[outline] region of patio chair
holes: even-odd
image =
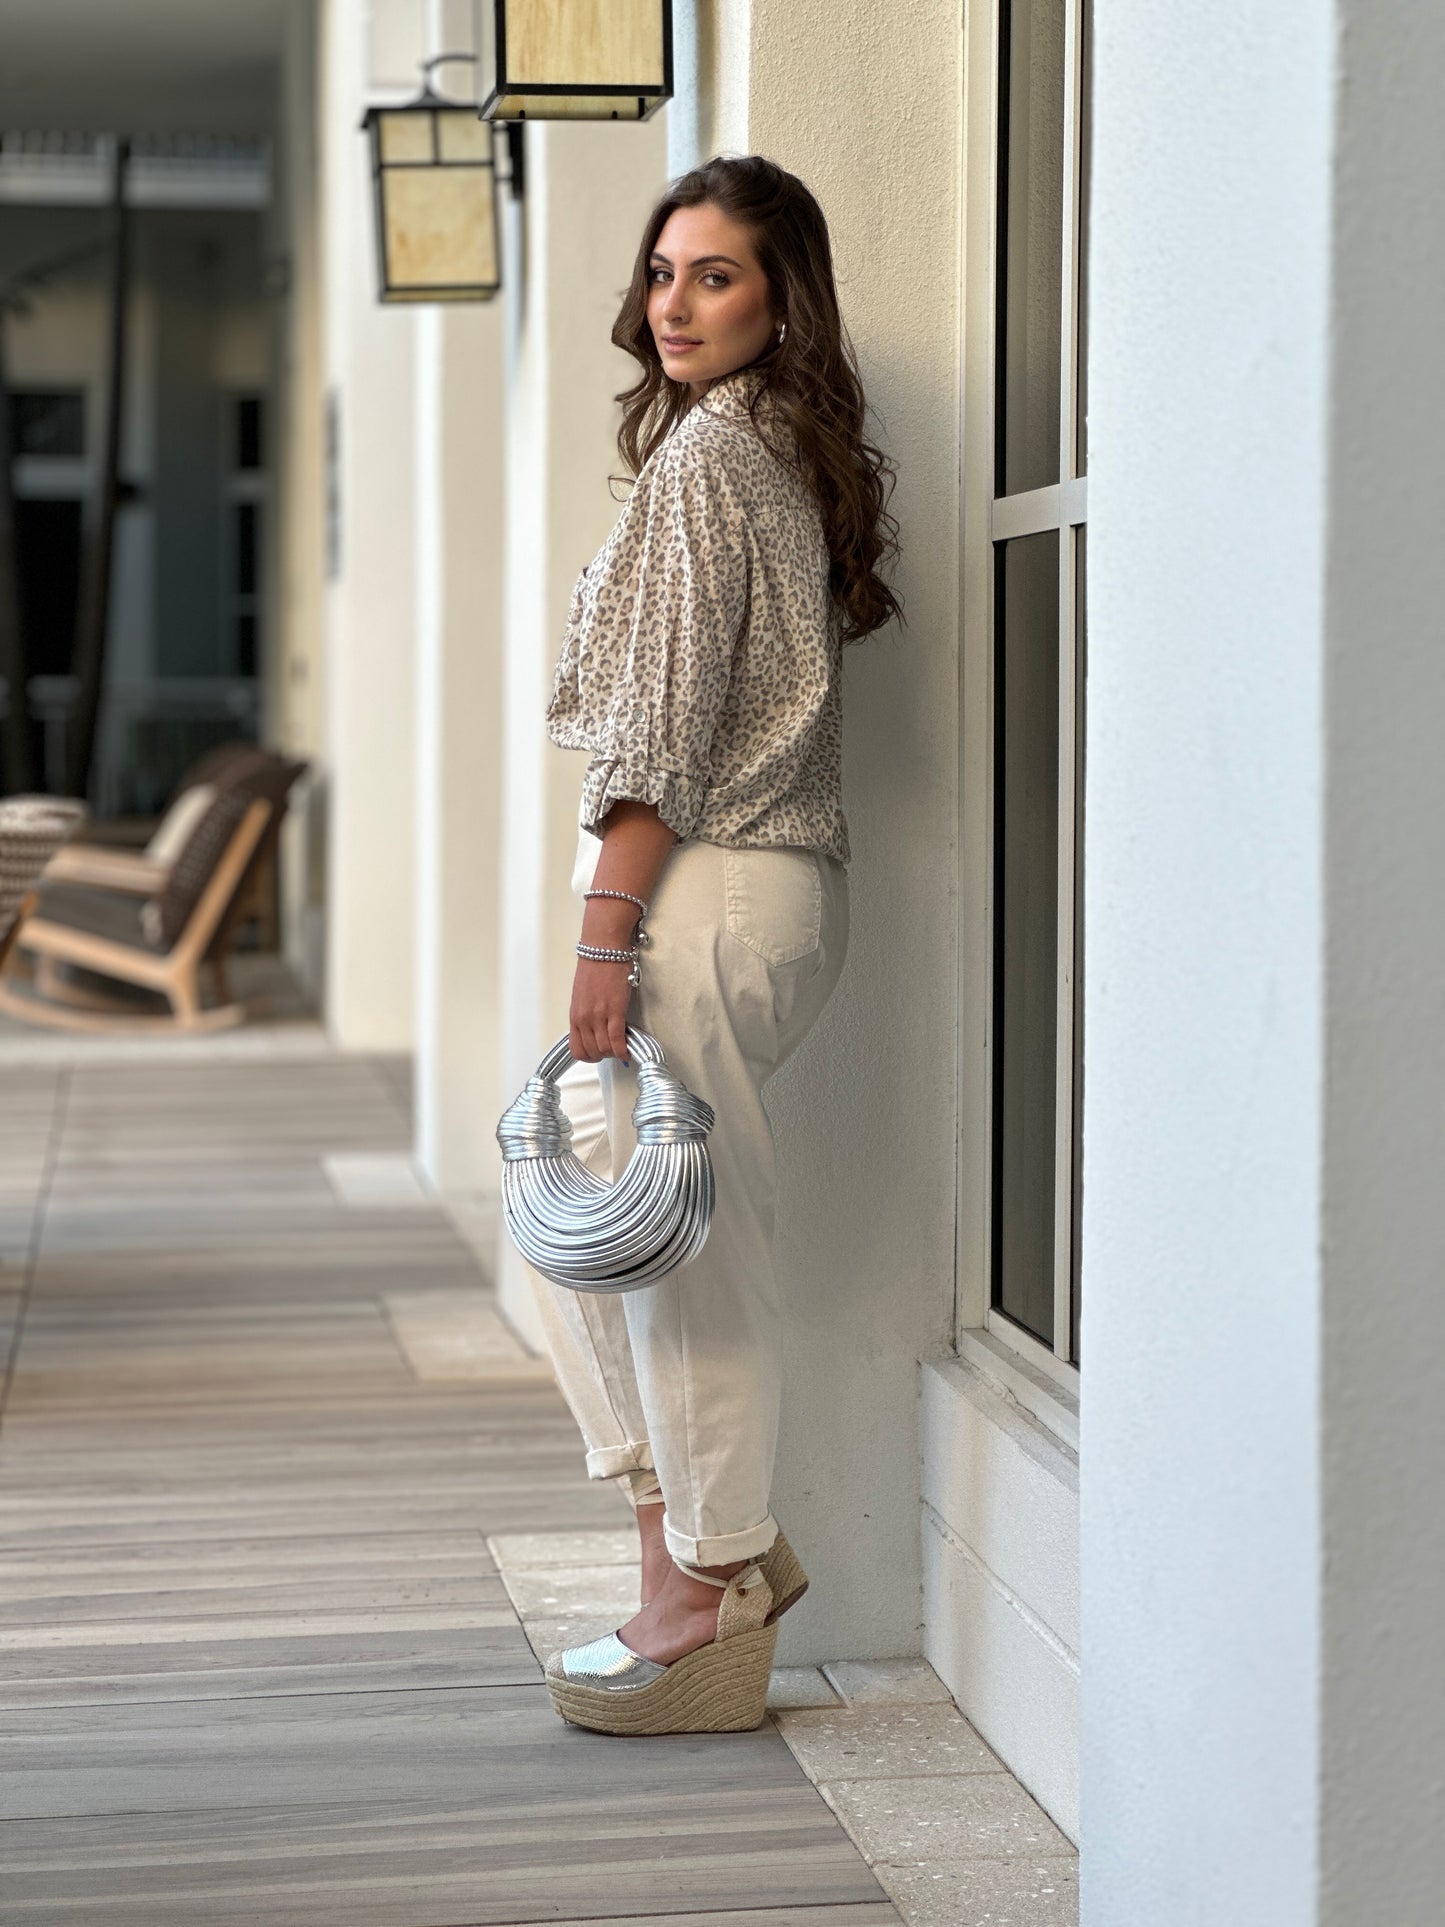
[[[234,927],[236,909],[258,861],[279,830],[289,790],[306,766],[264,753],[264,760],[218,790],[167,874],[165,886],[155,897],[47,877],[19,930],[11,959],[0,979],[0,1010],[46,1027],[105,1034],[215,1031],[244,1021],[246,1007],[230,998],[224,975],[224,955]],[[120,986],[159,993],[172,1005],[170,1014],[138,1013],[131,998],[69,982],[62,967],[79,966]],[[207,1007],[201,990],[201,967],[210,961],[221,1003]],[[34,960],[29,988],[22,987],[20,956]]]
[[[24,917],[33,905],[36,884],[58,850],[77,832],[88,816],[87,805],[78,799],[22,795],[0,800],[0,966],[9,953]]]
[[[122,890],[148,897],[160,894],[180,853],[219,789],[274,754],[253,742],[237,739],[212,748],[187,770],[173,792],[161,820],[145,846],[139,849],[77,837],[57,851],[46,873],[47,881],[63,881]]]
[[[225,966],[238,931],[252,914],[265,922],[278,845],[292,787],[310,768],[304,760],[292,761],[252,742],[234,742],[208,752],[182,779],[161,823],[143,852],[83,842],[72,843],[56,853],[41,879],[43,892],[62,882],[156,898],[163,896],[187,840],[219,791],[239,783],[257,787],[276,803],[276,812],[206,954],[221,1002],[230,1002]]]

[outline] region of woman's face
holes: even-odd
[[[695,401],[711,381],[753,361],[768,343],[781,316],[775,318],[770,309],[766,277],[755,256],[749,230],[711,204],[674,210],[661,231],[649,264],[648,318],[665,372],[672,380],[690,383]]]

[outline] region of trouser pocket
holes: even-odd
[[[724,850],[727,932],[771,965],[781,965],[803,957],[819,949],[822,912],[822,887],[817,858],[811,848],[789,847]]]

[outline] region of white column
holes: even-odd
[[[510,222],[506,268],[509,288],[505,721],[501,1065],[505,1093],[512,1096],[567,1025],[578,918],[570,891],[584,757],[552,748],[545,737],[544,714],[572,586],[616,519],[623,494],[610,495],[606,477],[622,471],[614,437],[620,416],[613,396],[634,380],[635,364],[610,343],[610,332],[652,202],[665,183],[665,112],[645,124],[528,123],[525,218]],[[497,1246],[502,1307],[517,1326],[540,1343],[527,1276],[504,1235]]]
[[[285,14],[279,95],[275,197],[271,215],[272,244],[285,263],[285,292],[274,306],[274,485],[268,522],[267,605],[272,616],[266,641],[265,738],[307,758],[321,778],[326,754],[322,707],[324,680],[324,379],[322,365],[322,286],[319,151],[321,139],[317,14],[311,7],[292,7]],[[286,961],[311,998],[324,995],[324,879],[317,849],[324,781],[288,811],[282,840],[283,944]]]
[[[504,453],[502,445],[503,306],[500,298],[486,305],[421,308],[417,314],[416,808],[416,1156],[432,1185],[447,1193],[494,1192],[499,1182],[495,1125],[503,1103],[497,1063],[500,935],[505,920],[501,883],[501,835]]]
[[[377,88],[406,85],[404,72],[374,73],[369,55],[373,9],[358,0],[326,0],[322,58],[325,315],[324,354],[328,425],[329,578],[326,596],[326,767],[327,901],[326,1018],[333,1038],[347,1048],[406,1050],[413,1037],[413,573],[413,314],[378,305],[369,158],[358,122]]]
[[[1081,1496],[1083,1920],[1091,1927],[1299,1927],[1312,1920],[1317,1844],[1319,1182],[1322,1024],[1322,625],[1332,28],[1327,9],[1292,0],[1225,34],[1217,18],[1124,1],[1101,22],[1095,70],[1090,332],[1089,635],[1085,865]]]
[[[1282,5],[1231,23],[1122,0],[1102,20],[1096,71],[1091,420],[1083,1233],[1083,1920],[1086,1927],[1331,1927],[1437,1917],[1445,1713],[1438,1631],[1445,1534],[1435,1490],[1445,1444],[1441,1090],[1444,1085],[1445,698],[1441,310],[1445,300],[1445,239],[1434,216],[1443,177],[1434,79],[1445,59],[1445,20],[1407,4]]]

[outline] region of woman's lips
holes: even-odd
[[[673,352],[683,352],[690,348],[701,345],[701,342],[679,337],[663,337],[663,345]]]

